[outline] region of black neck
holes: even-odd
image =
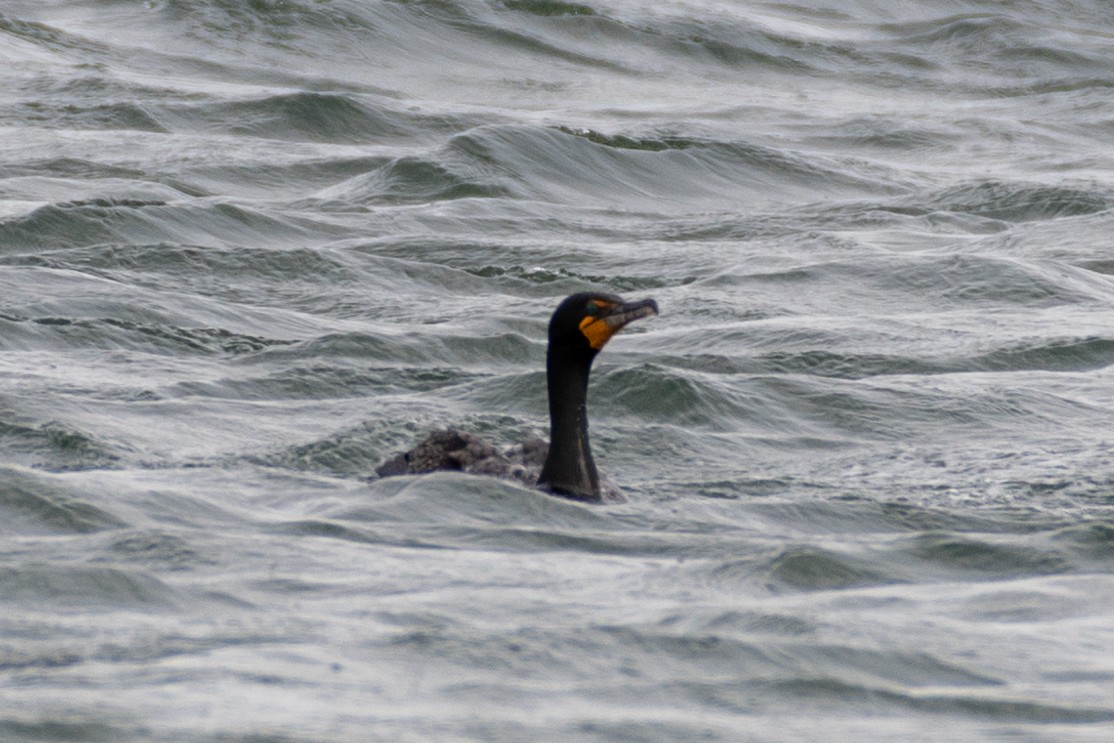
[[[550,348],[547,354],[547,382],[551,423],[551,438],[549,452],[538,481],[539,485],[555,492],[574,498],[588,500],[600,500],[600,491],[597,471],[590,452],[586,404],[589,373],[594,355],[565,354]]]

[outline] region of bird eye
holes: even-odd
[[[590,316],[594,316],[598,314],[600,310],[600,306],[594,301],[589,301],[586,306],[586,314]]]

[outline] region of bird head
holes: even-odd
[[[614,334],[633,321],[659,313],[656,300],[646,299],[629,302],[614,294],[595,292],[585,292],[572,295],[561,302],[552,316],[549,326],[549,341],[551,348],[556,347],[593,356],[607,343]]]

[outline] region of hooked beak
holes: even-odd
[[[586,318],[581,327],[583,333],[587,337],[592,348],[596,350],[601,349],[614,334],[633,321],[660,313],[657,303],[654,299],[649,298],[641,300],[619,303],[612,306],[606,314],[591,318]]]

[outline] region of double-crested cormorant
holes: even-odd
[[[598,502],[612,493],[602,487],[589,447],[587,411],[587,386],[592,363],[597,354],[614,334],[631,322],[658,313],[657,303],[652,299],[628,302],[613,293],[585,292],[569,296],[560,303],[551,318],[548,329],[547,382],[552,440],[547,450],[545,443],[533,437],[504,455],[489,443],[471,434],[451,429],[434,431],[416,447],[391,459],[376,470],[381,477],[422,473],[445,469],[492,475],[515,479],[573,499]],[[540,463],[540,476],[534,474]]]

